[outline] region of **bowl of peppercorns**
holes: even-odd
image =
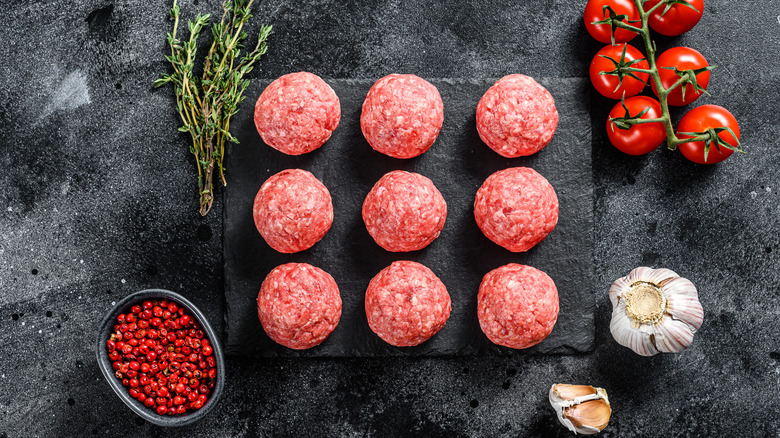
[[[138,415],[151,423],[162,426],[182,426],[194,423],[207,414],[218,403],[224,384],[224,357],[218,337],[200,310],[179,294],[161,289],[152,289],[134,293],[121,300],[106,316],[101,323],[97,339],[97,360],[102,373],[115,393]]]

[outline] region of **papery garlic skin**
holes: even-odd
[[[549,390],[549,400],[558,417],[560,423],[576,434],[590,435],[598,433],[607,426],[611,413],[611,408],[606,391],[602,388],[596,388],[591,386],[583,385],[555,384]]]
[[[652,356],[660,352],[675,353],[682,351],[691,345],[695,332],[702,326],[704,315],[696,288],[693,283],[669,269],[654,269],[646,267],[637,267],[626,276],[614,281],[608,293],[613,306],[613,310],[610,331],[617,342],[643,356]]]

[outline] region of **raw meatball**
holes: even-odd
[[[378,273],[370,282],[366,292],[365,301],[366,314],[371,330],[387,343],[396,346],[414,346],[426,341],[444,327],[451,310],[451,300],[446,288],[439,278],[428,268],[421,264],[410,261],[396,261]]]
[[[505,157],[511,158],[532,155],[546,146],[552,138],[557,126],[559,119],[553,96],[532,78],[521,74],[513,74],[504,77],[491,86],[479,101],[476,112],[476,124],[481,139],[494,151]]]
[[[282,76],[271,83],[261,94],[255,106],[254,119],[256,127],[264,142],[273,148],[289,155],[298,155],[310,152],[322,146],[329,138],[338,125],[341,113],[339,99],[331,87],[316,75],[305,72],[297,72]]]
[[[558,292],[554,282],[547,274],[533,267],[516,264],[508,264],[487,273],[481,282],[478,294],[478,317],[481,329],[492,342],[496,344],[517,349],[527,348],[537,344],[546,338],[551,332],[557,320],[559,308]]]
[[[443,103],[436,87],[418,76],[407,74],[403,75],[391,74],[380,79],[371,87],[362,106],[361,127],[364,136],[374,150],[395,158],[413,158],[427,151],[437,138],[443,123]]]
[[[272,176],[261,186],[255,198],[253,209],[253,216],[256,227],[269,246],[282,253],[293,253],[308,249],[321,239],[329,230],[333,221],[333,207],[329,191],[314,175],[302,169],[287,169]]]
[[[321,343],[329,336],[339,323],[342,306],[339,289],[332,276],[317,267],[303,263],[288,263],[277,267],[269,273],[263,282],[257,298],[258,315],[263,328],[270,338],[281,345],[297,350],[311,348]]]
[[[383,176],[374,186],[368,194],[362,206],[362,216],[370,235],[383,248],[392,252],[402,252],[419,250],[425,247],[438,237],[445,223],[447,212],[446,202],[431,180],[419,174],[402,171],[391,171]]]
[[[524,167],[516,167],[499,171],[489,176],[477,192],[474,207],[475,220],[485,236],[497,244],[513,252],[525,252],[543,240],[556,226],[558,219],[558,200],[554,189],[544,177],[532,169]]]

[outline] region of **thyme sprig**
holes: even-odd
[[[227,184],[223,162],[226,142],[239,143],[229,131],[231,117],[237,113],[250,80],[244,78],[267,51],[267,41],[272,30],[270,25],[261,26],[257,41],[252,51],[241,57],[240,53],[248,36],[243,27],[251,17],[251,6],[254,0],[225,0],[222,5],[223,13],[220,22],[211,26],[212,43],[204,60],[202,77],[197,77],[194,73],[198,38],[203,29],[209,24],[210,16],[198,14],[193,21],[188,21],[189,39],[184,41],[177,37],[180,15],[180,8],[175,0],[169,14],[174,22],[173,31],[166,36],[172,53],[166,57],[173,67],[173,73],[165,74],[154,82],[155,88],[169,83],[173,84],[177,102],[177,107],[182,123],[179,131],[189,133],[192,141],[189,149],[196,159],[200,200],[199,213],[204,216],[210,211],[214,198],[214,178],[215,168],[222,185]]]

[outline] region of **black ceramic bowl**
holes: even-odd
[[[224,386],[225,370],[223,351],[219,339],[203,314],[189,301],[182,296],[170,291],[159,289],[148,289],[129,295],[114,306],[101,322],[97,337],[96,348],[97,361],[103,375],[111,387],[124,403],[128,406],[138,415],[147,421],[160,426],[174,427],[192,424],[208,414],[218,402]],[[216,384],[207,401],[202,408],[183,415],[170,416],[158,414],[129,395],[128,391],[116,377],[109,358],[106,343],[112,332],[118,315],[122,313],[128,313],[133,305],[140,304],[145,300],[162,298],[176,302],[179,306],[183,306],[198,323],[211,343],[218,371]]]

